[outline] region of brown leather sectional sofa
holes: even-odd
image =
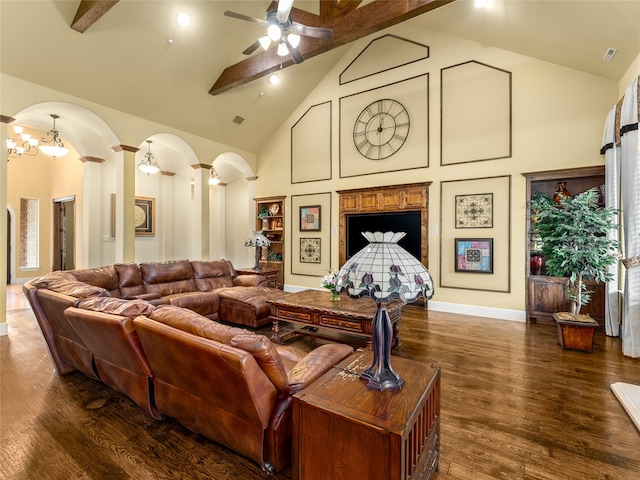
[[[257,462],[267,471],[284,469],[291,461],[291,396],[305,387],[354,351],[348,345],[326,344],[308,353],[294,347],[275,345],[267,337],[242,328],[223,324],[211,319],[213,311],[206,317],[198,313],[219,289],[188,291],[191,284],[184,273],[166,273],[167,263],[139,269],[145,291],[135,284],[135,273],[130,265],[76,271],[54,274],[25,284],[24,290],[31,304],[59,373],[63,374],[77,369],[127,396],[154,418],[173,417],[193,431],[206,436]],[[194,268],[193,284],[199,279],[200,288],[212,288],[220,283],[214,277],[202,275],[213,265],[199,265]],[[249,284],[261,280],[244,278],[237,282]],[[244,312],[253,317],[255,311],[243,304]],[[225,301],[218,295],[218,314]],[[112,274],[119,269],[128,275],[116,275],[117,283]],[[221,289],[233,289],[223,279]],[[177,303],[192,305],[194,309],[184,308]],[[175,278],[168,287],[166,278]],[[186,268],[185,262],[179,262],[181,270]],[[257,285],[243,288],[265,288]]]

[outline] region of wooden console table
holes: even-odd
[[[302,391],[293,396],[293,417],[292,472],[294,480],[362,479],[389,480],[431,479],[439,465],[440,431],[440,368],[395,356],[391,358],[393,368],[406,382],[402,390],[380,392],[368,389],[358,375],[371,364],[373,355],[370,351],[357,351]]]
[[[275,343],[283,343],[295,335],[304,335],[352,344],[356,346],[362,346],[366,344],[366,348],[371,349],[372,339],[372,321],[377,308],[376,303],[370,298],[352,299],[345,295],[341,295],[341,300],[336,302],[330,302],[330,292],[323,290],[305,290],[299,292],[286,295],[279,299],[268,300],[271,305],[271,318],[273,322],[271,339]],[[387,310],[393,326],[392,347],[396,346],[398,341],[398,325],[401,315],[402,301],[395,299],[387,303]],[[303,327],[295,329],[284,334],[280,334],[280,322],[290,323]],[[339,336],[343,334],[355,341]]]

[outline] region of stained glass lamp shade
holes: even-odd
[[[255,247],[255,264],[253,268],[255,270],[261,270],[261,267],[259,263],[260,257],[260,250],[262,247],[266,247],[270,246],[270,242],[264,235],[261,231],[256,231],[250,238],[245,241],[245,246],[250,247]]]
[[[360,378],[368,382],[366,387],[377,390],[400,390],[405,382],[391,367],[390,355],[392,338],[392,326],[386,307],[388,301],[396,298],[408,303],[415,302],[420,296],[430,300],[434,292],[433,282],[430,273],[418,260],[396,243],[405,236],[405,232],[363,232],[362,234],[370,243],[347,261],[337,273],[337,292],[346,294],[353,298],[369,296],[376,302],[378,307],[372,323],[372,338],[374,358],[371,366],[364,371]]]

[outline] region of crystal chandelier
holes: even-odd
[[[142,160],[138,166],[140,170],[148,175],[158,173],[160,169],[157,163],[154,159],[153,155],[150,151],[150,144],[153,142],[150,140],[145,140],[148,144],[148,151],[145,155],[145,159]]]

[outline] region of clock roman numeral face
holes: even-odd
[[[361,155],[371,160],[380,160],[390,157],[400,149],[407,139],[410,126],[410,118],[408,112],[402,104],[394,100],[388,99],[380,99],[365,107],[356,120],[353,132],[354,145]]]

